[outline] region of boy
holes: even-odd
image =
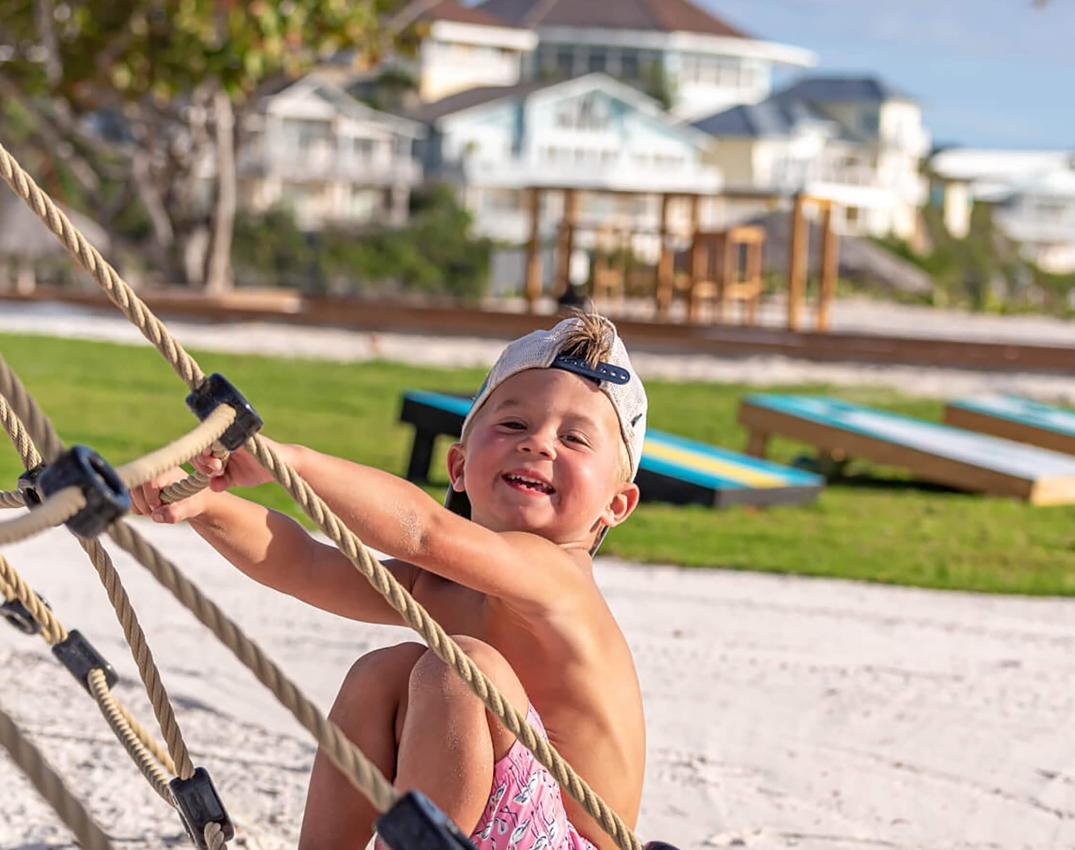
[[[596,315],[579,315],[510,343],[488,375],[447,458],[452,491],[468,495],[471,521],[446,510],[419,488],[395,476],[294,445],[276,448],[364,543],[395,558],[385,564],[493,682],[632,829],[637,819],[645,764],[645,733],[640,690],[630,650],[593,578],[591,557],[606,531],[627,519],[638,502],[637,472],[645,433],[647,397],[612,323]],[[615,850],[611,839],[484,707],[457,676],[420,643],[405,643],[360,657],[345,679],[330,716],[400,790],[415,788],[431,798],[483,850]],[[246,452],[237,452],[224,467],[207,452],[194,465],[211,476],[211,488],[190,499],[162,507],[158,491],[183,474],[178,470],[131,493],[136,512],[166,523],[184,519],[227,559],[252,578],[323,609],[366,622],[402,624],[401,618],[334,547],[321,544],[283,515],[223,492],[231,486],[255,486],[270,477]],[[320,752],[314,762],[299,850],[363,849],[377,813]]]

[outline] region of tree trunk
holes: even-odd
[[[212,220],[212,235],[205,286],[207,294],[218,294],[229,291],[232,287],[231,252],[234,223],[237,205],[237,175],[236,171],[234,114],[228,94],[222,89],[217,91],[214,98],[216,157],[216,200]]]

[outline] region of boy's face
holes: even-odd
[[[638,500],[638,486],[626,481],[621,461],[621,436],[616,413],[609,398],[590,380],[560,369],[533,369],[518,373],[505,381],[491,394],[468,429],[466,445],[454,445],[449,453],[449,470],[455,489],[467,491],[474,521],[495,531],[529,531],[561,545],[577,544],[588,549],[601,525],[616,526],[630,515]]]

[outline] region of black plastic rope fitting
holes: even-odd
[[[33,636],[40,633],[43,628],[42,624],[35,619],[30,611],[20,599],[12,599],[4,602],[0,607],[0,615],[10,624],[24,634]],[[35,594],[40,601],[47,608],[51,607],[45,598],[39,594]]]
[[[82,539],[93,539],[107,529],[112,523],[130,510],[131,504],[129,492],[112,467],[97,453],[85,446],[76,445],[67,450],[40,472],[37,481],[37,494],[42,502],[50,496],[70,486],[78,486],[85,498],[87,504],[64,524]]]
[[[45,466],[43,463],[22,473],[17,480],[17,491],[23,496],[24,504],[28,507],[35,507],[40,504],[42,500],[38,486],[38,479]]]
[[[220,438],[219,442],[230,452],[238,450],[245,442],[262,428],[263,420],[253,407],[229,380],[219,373],[213,373],[204,379],[201,385],[187,396],[186,405],[201,421],[205,421],[221,404],[226,404],[236,411],[236,418]]]
[[[78,630],[71,630],[64,641],[53,645],[52,652],[57,658],[72,674],[88,693],[92,693],[89,681],[90,672],[99,669],[104,673],[106,685],[109,690],[118,682],[118,676],[113,668]]]
[[[209,850],[205,834],[206,825],[216,823],[220,826],[225,841],[230,841],[234,836],[234,827],[208,772],[202,767],[197,767],[190,779],[174,778],[169,784],[175,806],[185,829],[192,842],[201,850]]]
[[[390,809],[377,818],[375,825],[378,834],[391,850],[475,850],[475,846],[453,821],[442,812],[423,794],[412,790],[400,796]]]

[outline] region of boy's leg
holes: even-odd
[[[426,795],[468,835],[473,832],[486,806],[491,790],[494,763],[507,754],[515,739],[496,719],[489,715],[482,703],[456,673],[429,651],[413,667],[398,753],[396,785],[400,790],[417,789]],[[526,693],[516,674],[501,654],[487,644],[464,635],[454,639],[511,704],[525,716],[529,705]]]
[[[406,643],[368,653],[354,664],[345,679],[329,716],[390,781],[395,779],[397,749],[404,714],[407,708],[408,692],[412,669],[427,650],[423,644]],[[372,835],[374,821],[379,814],[368,801],[336,768],[320,749],[313,765],[298,850],[331,850],[335,848],[362,849]]]

